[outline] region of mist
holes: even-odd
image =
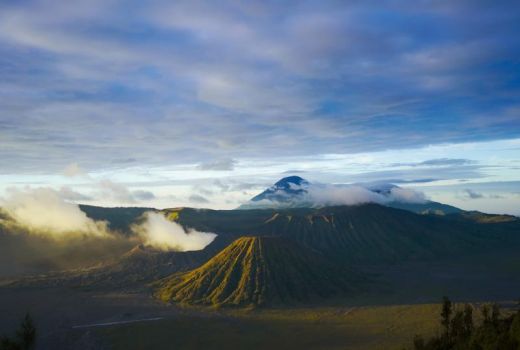
[[[377,186],[373,188],[366,187],[362,185],[341,185],[314,183],[307,183],[300,185],[289,183],[290,189],[294,191],[299,190],[304,190],[298,194],[288,193],[281,189],[276,190],[272,195],[274,199],[266,199],[248,203],[253,206],[281,208],[286,207],[322,207],[340,205],[356,205],[370,203],[375,203],[384,205],[392,202],[411,203],[423,203],[427,201],[426,196],[421,192],[388,184],[383,184],[383,187],[378,190]]]
[[[168,250],[179,251],[193,251],[203,249],[214,240],[217,235],[213,233],[201,232],[191,229],[186,232],[178,223],[167,220],[162,214],[153,212],[146,212],[144,223],[134,225],[133,230],[142,240],[145,245],[158,249],[168,251]]]
[[[69,202],[63,199],[59,192],[50,188],[27,188],[23,190],[15,189],[9,189],[5,198],[0,199],[0,205],[17,224],[27,229],[27,233],[55,239],[71,238],[81,236],[98,237],[109,237],[107,230],[107,223],[103,221],[95,221],[91,219],[81,210],[77,204]]]
[[[381,193],[368,189],[360,185],[351,185],[345,186],[322,184],[309,184],[302,198],[303,202],[309,202],[316,206],[349,205],[355,205],[369,203],[386,204],[395,201],[409,203],[424,203],[426,199],[423,193],[412,190],[399,187],[392,187],[389,191]]]

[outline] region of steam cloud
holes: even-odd
[[[167,220],[162,214],[148,211],[145,215],[145,221],[141,224],[133,226],[133,231],[140,236],[144,244],[162,250],[187,251],[201,250],[213,241],[217,235],[213,233],[200,232],[195,230],[189,230],[185,232],[182,226],[175,222]]]
[[[64,200],[58,191],[48,188],[41,188],[33,189],[29,188],[24,190],[10,189],[6,198],[0,201],[1,206],[18,224],[29,229],[30,233],[57,239],[79,235],[97,237],[107,237],[106,222],[95,221],[91,219],[81,210],[77,204],[71,203]]]

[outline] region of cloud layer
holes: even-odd
[[[3,102],[0,108],[0,173],[58,173],[67,167],[66,174],[143,166],[200,164],[200,169],[227,170],[235,166],[231,159],[260,159],[330,153],[350,153],[419,146],[439,143],[519,137],[519,71],[520,40],[516,34],[520,13],[517,1],[472,1],[396,2],[329,1],[292,3],[272,2],[151,1],[130,7],[123,1],[80,0],[65,4],[61,1],[5,1],[0,4],[0,97]]]

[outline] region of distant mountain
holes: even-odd
[[[439,215],[462,214],[464,210],[453,206],[429,200],[423,203],[410,203],[395,201],[389,202],[384,205],[394,208],[401,209],[413,212],[419,214]]]
[[[520,240],[520,220],[487,224],[480,223],[461,217],[430,215],[420,215],[404,210],[392,208],[376,204],[364,204],[362,205],[326,207],[322,208],[293,208],[242,210],[205,210],[185,208],[178,212],[178,222],[185,226],[194,228],[200,231],[218,233],[217,241],[224,238],[237,238],[245,234],[259,236],[279,236],[295,240],[303,245],[326,254],[332,258],[344,261],[363,263],[365,262],[376,263],[397,261],[431,259],[449,256],[454,256],[506,245],[510,242]]]
[[[257,195],[237,209],[287,208],[314,208],[328,206],[315,200],[316,195],[310,197],[309,192],[312,186],[314,194],[318,193],[326,188],[330,191],[332,185],[326,186],[319,184],[314,184],[298,176],[290,176],[281,179],[272,186]],[[353,185],[365,189],[379,195],[379,203],[392,207],[406,210],[421,214],[443,215],[460,213],[464,210],[448,205],[428,200],[406,200],[393,197],[393,192],[402,188],[394,184],[381,182],[373,183],[358,183]],[[340,202],[331,205],[338,205],[342,204],[340,199],[337,195],[333,198]],[[338,189],[345,188],[344,186],[337,186]],[[365,202],[370,201],[368,198]],[[325,196],[317,196],[322,198]]]
[[[312,203],[306,203],[304,196],[307,192],[307,189],[309,185],[308,181],[298,176],[289,176],[277,181],[275,184],[254,197],[247,203],[239,207],[239,209],[266,208],[271,208],[312,206]]]
[[[157,211],[153,208],[139,207],[100,207],[88,205],[79,205],[80,209],[87,214],[88,217],[97,221],[108,221],[110,230],[116,231],[125,235],[131,235],[131,225],[135,224],[139,217],[144,213],[148,211]]]
[[[320,299],[351,294],[357,290],[362,279],[358,275],[334,265],[322,255],[302,246],[294,241],[277,237],[244,237],[238,239],[201,267],[185,273],[176,274],[159,282],[156,296],[162,300],[182,303],[218,306],[254,306],[278,304],[290,304],[312,302]]]
[[[305,193],[306,193],[306,188],[309,184],[308,181],[298,176],[292,176],[283,178],[277,182],[271,187],[267,189],[260,194],[256,196],[251,199],[252,202],[257,202],[265,200],[274,201],[279,201],[283,202],[286,201],[292,197],[297,197]]]

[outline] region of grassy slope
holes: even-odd
[[[265,310],[249,313],[229,313],[213,317],[209,314],[205,317],[188,316],[180,318],[146,323],[123,325],[98,330],[98,334],[116,349],[249,349],[349,349],[353,350],[386,349],[399,349],[403,346],[409,345],[415,334],[431,334],[437,330],[439,305],[418,305],[371,307],[352,309],[347,308],[341,309],[333,308],[277,310]]]
[[[186,273],[174,275],[161,281],[157,296],[164,301],[173,301],[190,304],[221,305],[259,305],[277,303],[287,304],[352,293],[357,287],[358,278],[349,271],[337,267],[320,254],[312,251],[291,240],[275,237],[244,237],[238,239],[201,267]]]

